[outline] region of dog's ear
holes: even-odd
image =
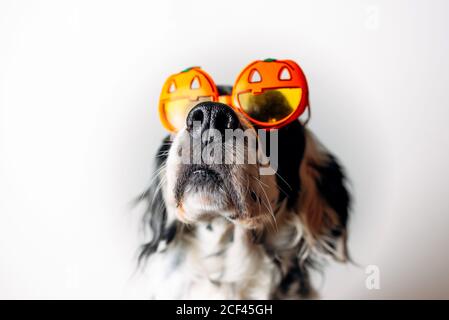
[[[347,235],[346,229],[350,204],[350,195],[345,185],[346,183],[344,173],[336,158],[332,155],[314,138],[310,132],[305,130],[305,146],[304,157],[300,169],[300,177],[301,185],[298,206],[299,213],[304,227],[304,237],[309,248],[330,254],[336,259],[340,261],[346,261],[348,257],[346,242]]]
[[[161,242],[170,243],[174,238],[177,228],[176,222],[171,223],[167,221],[167,213],[162,191],[162,185],[164,178],[166,161],[171,144],[170,136],[167,136],[163,141],[162,145],[157,152],[155,161],[156,167],[150,187],[138,198],[147,203],[147,207],[143,217],[144,229],[145,230],[149,228],[151,232],[151,240],[142,246],[139,256],[139,262],[150,256],[157,251]]]

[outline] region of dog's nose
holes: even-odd
[[[203,132],[209,129],[215,129],[224,135],[226,129],[237,129],[239,126],[239,120],[232,108],[225,104],[216,102],[202,102],[192,108],[187,117],[186,122],[187,129],[193,137],[197,137],[202,136]]]

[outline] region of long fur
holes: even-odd
[[[139,261],[149,260],[145,270],[149,276],[150,298],[182,299],[187,298],[212,299],[216,298],[229,299],[291,299],[316,297],[316,293],[310,284],[309,272],[322,257],[329,256],[344,262],[349,258],[346,247],[348,215],[350,200],[342,168],[334,156],[327,151],[298,121],[280,130],[279,167],[276,180],[279,196],[273,207],[274,222],[256,230],[251,230],[222,218],[211,219],[202,223],[186,224],[167,213],[164,190],[167,160],[173,137],[167,137],[157,153],[155,176],[150,187],[141,197],[148,205],[144,218],[144,225],[151,230],[151,239],[142,246]]]

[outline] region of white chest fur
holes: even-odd
[[[265,252],[264,247],[251,243],[249,232],[221,218],[217,218],[210,222],[198,225],[195,229],[184,233],[183,238],[152,256],[148,262],[147,272],[150,279],[150,297],[158,299],[268,299],[280,280],[275,265]]]

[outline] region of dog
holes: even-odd
[[[348,189],[344,171],[335,156],[330,153],[300,121],[296,120],[277,130],[277,144],[278,164],[274,175],[259,175],[260,163],[234,164],[186,164],[181,161],[181,149],[196,139],[203,139],[194,133],[202,133],[206,130],[241,129],[246,130],[259,140],[256,129],[230,107],[224,104],[213,102],[201,102],[190,111],[184,129],[165,138],[156,154],[154,176],[150,186],[139,198],[148,204],[143,219],[144,227],[151,230],[151,239],[143,244],[140,250],[139,260],[149,278],[148,288],[152,299],[310,299],[318,296],[311,283],[310,274],[327,256],[342,262],[348,261],[347,240],[347,225],[351,199]],[[212,142],[226,154],[238,155],[240,150],[248,150],[246,143],[235,145],[224,139]],[[268,143],[260,144],[257,151],[267,154],[270,147]],[[192,122],[197,119],[201,124],[195,129]],[[218,87],[224,93],[230,90],[225,87]],[[189,155],[199,151],[191,150]]]

